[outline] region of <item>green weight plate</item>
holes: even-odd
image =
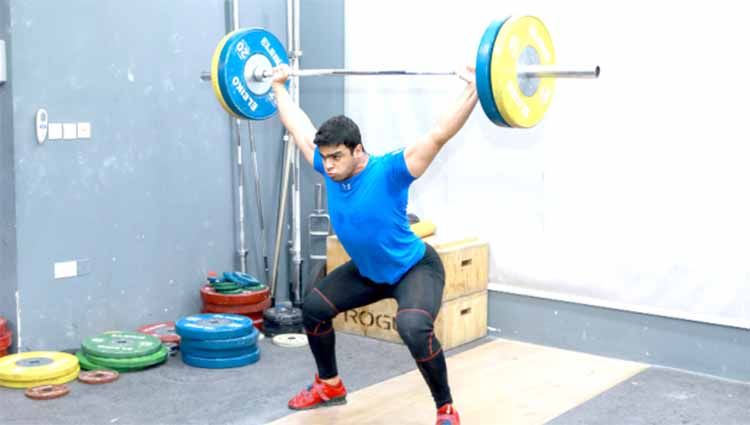
[[[216,290],[216,292],[223,294],[239,294],[243,292],[243,290],[239,288],[235,288],[237,289],[225,290]]]
[[[162,346],[160,339],[156,337],[139,332],[121,331],[110,331],[85,339],[82,344],[82,348],[85,354],[101,357],[110,358],[124,358],[141,357],[149,355],[159,351]]]
[[[128,358],[115,358],[99,357],[94,355],[86,354],[86,356],[92,363],[117,370],[122,368],[127,369],[140,369],[163,362],[167,358],[169,351],[167,347],[161,346],[160,350],[154,353],[145,356]]]
[[[111,370],[116,371],[121,373],[134,372],[139,371],[145,369],[144,367],[107,367],[94,362],[79,350],[76,355],[83,370]],[[166,357],[165,359],[162,363],[166,362]],[[152,366],[160,364],[158,363]]]
[[[77,351],[74,355],[78,358],[81,369],[88,370],[113,370],[115,369],[105,367],[94,363],[81,351]]]
[[[228,282],[230,283],[217,283],[211,284],[212,287],[217,290],[231,290],[238,289],[241,287],[235,283]]]
[[[242,289],[244,289],[243,292],[255,292],[262,291],[268,288],[268,286],[264,284],[259,284],[261,285],[246,287]]]

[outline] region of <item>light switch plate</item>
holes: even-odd
[[[67,140],[77,139],[77,124],[75,123],[63,123],[63,138]]]
[[[54,263],[54,278],[57,279],[68,278],[77,276],[78,272],[77,261],[66,261],[64,262],[58,262]]]
[[[48,140],[58,140],[62,138],[63,136],[63,128],[61,123],[49,123],[48,128]]]

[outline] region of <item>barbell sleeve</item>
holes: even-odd
[[[518,76],[542,78],[598,78],[600,73],[600,66],[579,67],[552,65],[522,65],[517,67],[516,71]]]

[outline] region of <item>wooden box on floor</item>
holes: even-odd
[[[480,338],[487,334],[487,290],[443,302],[434,327],[436,336],[446,350]],[[339,331],[395,342],[403,343],[397,331],[395,318],[397,310],[397,305],[395,299],[385,299],[367,306],[347,311],[340,314],[334,319],[334,328]]]
[[[444,243],[439,242],[434,238],[427,241],[434,247],[440,256],[446,270],[446,279],[442,306],[435,323],[435,333],[444,349],[449,349],[483,337],[487,334],[488,243],[473,239]],[[334,327],[338,331],[371,337],[399,343],[403,343],[396,328],[397,302],[392,299],[386,299],[366,306],[341,313],[334,320]],[[349,260],[348,256],[336,237],[332,236],[328,238],[327,267],[329,271]]]

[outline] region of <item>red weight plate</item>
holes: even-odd
[[[160,338],[161,341],[165,343],[180,343],[180,337],[175,330],[175,324],[172,320],[167,322],[162,322],[143,326],[137,329],[138,332],[144,333]]]
[[[44,400],[58,398],[67,395],[69,392],[69,388],[65,385],[43,385],[41,386],[33,387],[29,388],[25,391],[25,395],[31,399],[40,400]]]
[[[7,354],[7,349],[4,349],[0,350],[0,357],[6,356]]]
[[[100,384],[109,383],[114,381],[118,379],[119,375],[118,371],[106,370],[92,370],[90,371],[83,371],[79,373],[78,380],[84,383],[89,384]]]
[[[7,321],[4,317],[0,316],[0,334],[3,334],[7,329]]]
[[[4,350],[8,348],[12,343],[12,332],[8,331],[4,333],[0,332],[0,350]]]
[[[262,317],[258,319],[253,319],[253,324],[255,328],[262,332],[264,331],[264,325],[263,327],[264,320]]]
[[[246,315],[252,313],[256,313],[261,312],[271,306],[271,298],[266,298],[266,299],[256,304],[236,305],[225,305],[204,303],[203,310],[210,313],[225,313],[242,314]]]
[[[201,296],[204,303],[218,305],[245,305],[256,304],[268,299],[269,292],[269,288],[267,287],[259,291],[249,291],[238,294],[222,294],[217,292],[209,285],[205,285],[200,290]]]
[[[247,317],[251,318],[254,322],[259,319],[263,320],[263,312],[261,311],[257,312],[254,312],[247,314]]]

